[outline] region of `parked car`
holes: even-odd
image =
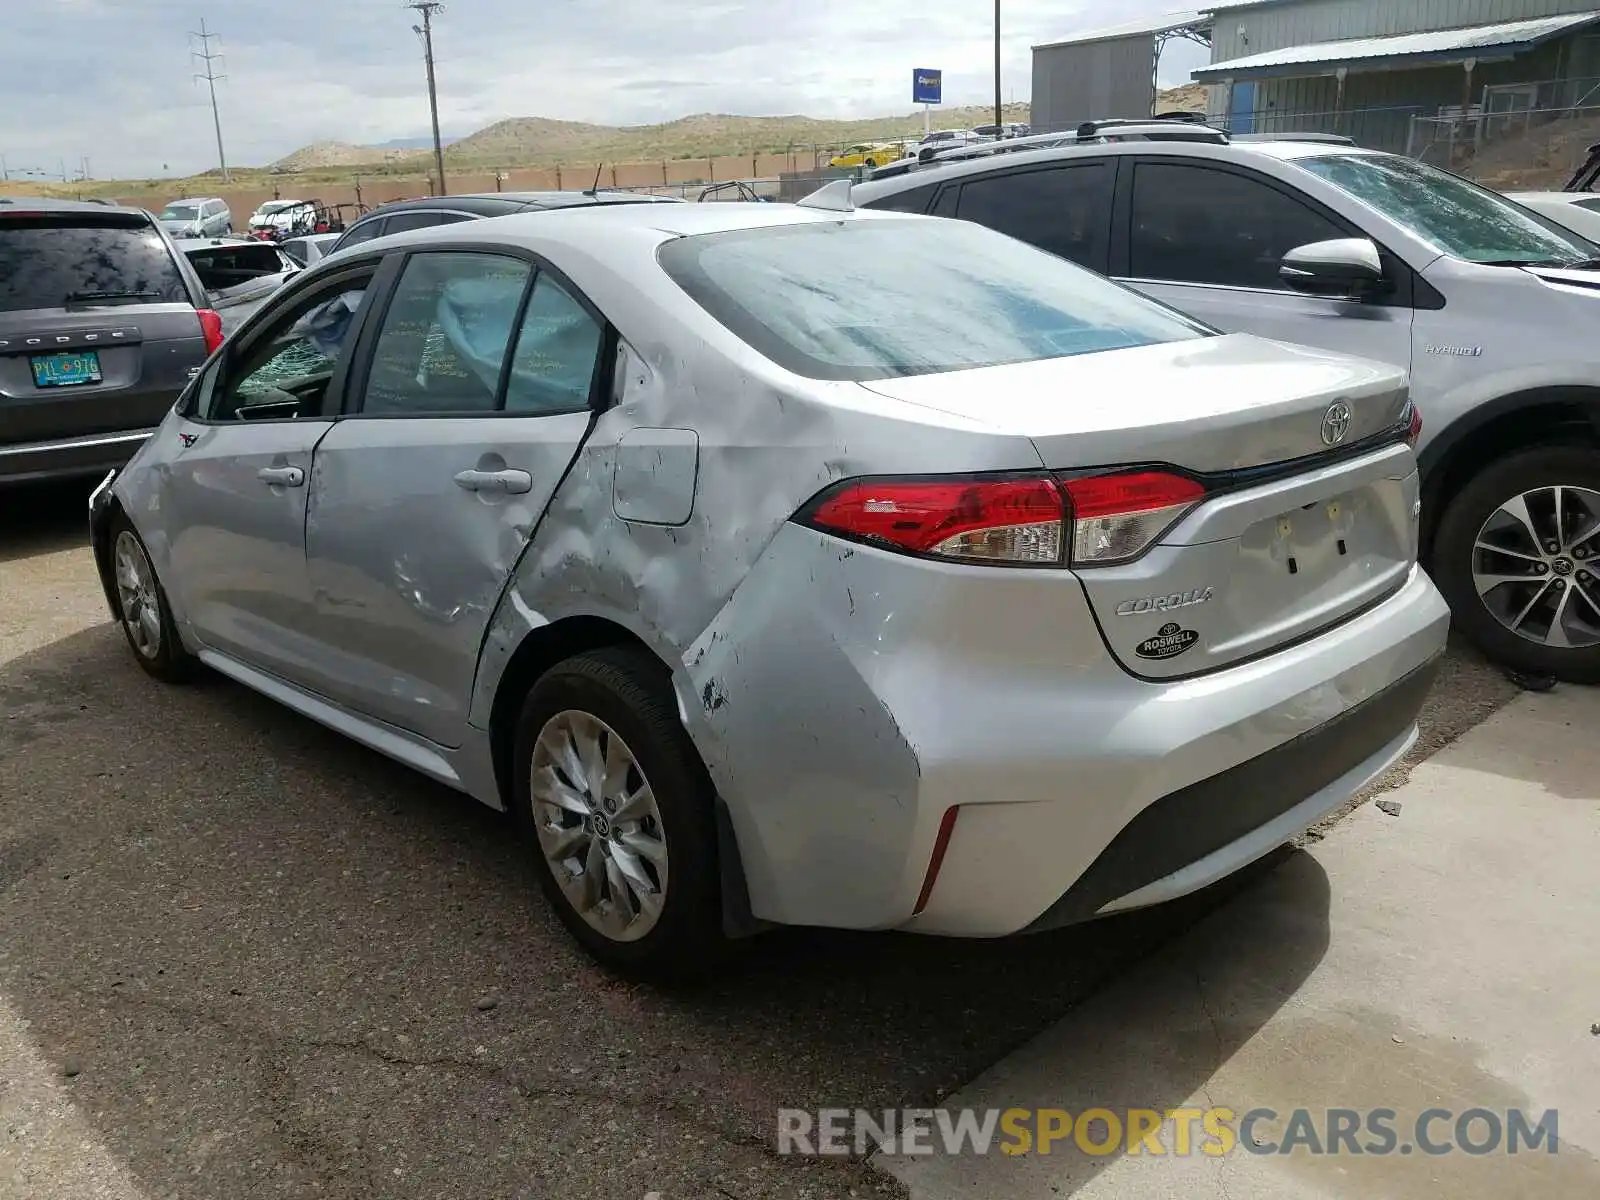
[[[208,306],[220,315],[225,336],[230,334],[286,280],[303,268],[276,245],[239,237],[235,239],[187,239],[178,241],[177,246],[186,257],[206,290]]]
[[[856,188],[857,204],[973,219],[1105,273],[1218,328],[1344,351],[1408,367],[1422,415],[1423,559],[1451,604],[1458,627],[1487,655],[1517,670],[1581,682],[1600,682],[1600,580],[1590,566],[1600,547],[1600,345],[1591,334],[1600,316],[1600,247],[1480,186],[1411,159],[1318,140],[1244,141],[1217,136],[1182,142],[1132,141],[1017,153],[916,171]]]
[[[903,152],[898,145],[876,143],[865,143],[851,146],[831,158],[828,164],[830,168],[840,169],[862,167],[873,168],[881,164],[899,159]]]
[[[224,236],[233,232],[232,215],[227,203],[218,197],[172,200],[162,211],[159,218],[166,231],[175,238]]]
[[[156,218],[141,209],[31,197],[0,197],[0,485],[103,472],[126,461],[172,406],[176,396],[223,337],[221,317],[209,309],[205,291]]]
[[[1400,368],[1211,330],[1055,257],[972,224],[856,212],[825,196],[803,205],[603,206],[414,231],[339,251],[289,283],[223,348],[128,469],[107,479],[91,500],[91,539],[108,601],[141,668],[165,680],[207,665],[495,807],[510,809],[560,919],[593,954],[620,970],[664,973],[707,965],[738,935],[776,923],[992,936],[1045,928],[1184,895],[1255,859],[1338,806],[1407,750],[1446,635],[1447,608],[1415,561],[1414,414]]]
[[[1562,191],[1516,191],[1508,193],[1509,198],[1593,242],[1600,242],[1600,196],[1593,189],[1600,180],[1600,143],[1590,147],[1584,160]]]
[[[941,152],[981,142],[986,140],[974,130],[943,130],[930,132],[917,143],[915,149],[915,157],[924,162]]]
[[[510,192],[422,198],[395,202],[376,208],[349,226],[341,238],[324,252],[329,255],[356,244],[394,233],[522,212],[605,205],[645,203],[685,203],[681,198],[613,190]]]
[[[318,260],[337,242],[340,236],[340,232],[330,232],[289,238],[278,244],[278,249],[300,267],[306,267]]]
[[[258,239],[278,241],[316,232],[319,221],[320,202],[315,200],[276,200],[263,203],[251,217],[247,232]]]

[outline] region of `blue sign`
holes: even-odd
[[[942,104],[942,70],[918,68],[913,70],[913,104]]]

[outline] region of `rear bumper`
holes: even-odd
[[[1416,741],[1416,717],[1439,671],[1437,658],[1395,684],[1313,730],[1255,758],[1158,799],[1130,821],[1064,895],[1028,927],[1028,932],[1042,931],[1173,899],[1207,887],[1282,845],[1337,808],[1406,753]]]
[[[844,543],[788,526],[686,658],[685,719],[729,811],[754,916],[772,922],[1000,937],[1167,899],[1204,886],[1288,840],[1354,794],[1404,752],[1447,636],[1449,611],[1426,575],[1415,568],[1394,595],[1331,630],[1261,658],[1196,678],[1166,682],[1131,678],[1107,654],[1077,579],[1068,572],[1009,571],[929,563]],[[925,907],[916,909],[947,811],[958,812]]]
[[[107,470],[122,467],[156,429],[151,428],[105,433],[0,446],[0,484],[14,484],[103,474]]]

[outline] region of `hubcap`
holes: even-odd
[[[1474,546],[1472,570],[1475,588],[1486,608],[1502,625],[1526,640],[1558,649],[1581,649],[1600,645],[1600,581],[1580,566],[1600,551],[1600,491],[1570,486],[1552,486],[1524,492],[1498,507],[1481,528]]]
[[[569,709],[551,717],[540,731],[533,750],[531,781],[532,810],[540,847],[565,897],[588,924],[613,941],[634,941],[648,934],[660,918],[668,884],[668,848],[659,811],[649,783],[628,746],[618,734],[596,716]]]
[[[161,650],[161,628],[159,602],[152,567],[141,544],[131,531],[123,530],[117,537],[114,550],[114,569],[122,619],[136,652],[147,659],[155,659]]]

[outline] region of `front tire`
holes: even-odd
[[[525,700],[516,728],[513,818],[533,854],[541,886],[565,926],[595,959],[621,974],[654,980],[700,976],[726,958],[730,945],[722,931],[712,785],[678,718],[666,670],[640,651],[613,646],[580,655],[557,664],[536,682]]]
[[[1478,473],[1451,499],[1443,513],[1433,547],[1431,572],[1450,604],[1456,627],[1490,658],[1516,671],[1576,683],[1600,683],[1600,452],[1571,445],[1551,445],[1524,450],[1497,461]]]
[[[152,565],[146,546],[125,515],[120,512],[113,518],[110,529],[110,556],[119,623],[140,667],[153,676],[166,682],[184,682],[194,677],[199,665],[198,660],[185,649],[178,635],[168,600]]]

